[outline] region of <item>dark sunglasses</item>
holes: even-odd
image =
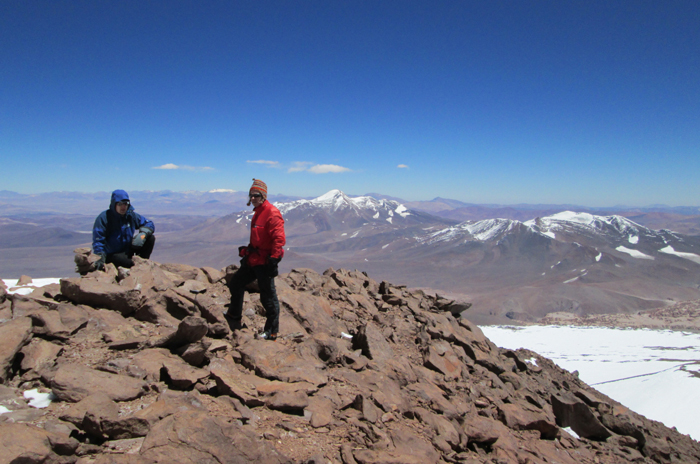
[[[256,193],[254,194],[250,194],[249,197],[252,198],[260,198],[263,196],[260,194]]]
[[[129,200],[125,200],[117,202],[117,205],[126,206],[128,206],[130,204]]]

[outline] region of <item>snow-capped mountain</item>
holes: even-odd
[[[419,243],[423,243],[429,245],[437,244],[441,242],[452,243],[459,242],[464,243],[472,241],[487,242],[494,240],[499,240],[510,233],[521,232],[528,227],[521,222],[516,220],[504,219],[489,219],[480,221],[468,221],[417,237],[415,238]],[[529,231],[535,232],[533,228]]]
[[[345,223],[345,227],[350,227],[370,223],[385,222],[390,224],[406,222],[412,216],[425,216],[425,213],[414,213],[397,201],[380,199],[369,196],[351,197],[339,190],[332,190],[323,195],[311,200],[299,200],[286,203],[280,203],[276,204],[287,221],[300,217],[304,217],[310,214],[324,213],[330,222],[336,222]]]
[[[455,244],[460,243],[479,242],[500,245],[516,236],[528,236],[532,239],[537,236],[561,243],[571,243],[596,250],[596,256],[599,261],[603,252],[609,253],[613,251],[630,255],[635,258],[653,260],[658,253],[671,254],[700,264],[700,251],[694,239],[685,239],[679,235],[667,230],[654,231],[621,216],[598,216],[587,213],[579,213],[568,211],[542,218],[538,218],[523,222],[507,219],[491,219],[479,221],[468,221],[416,238],[417,242],[429,245],[434,245],[442,242]]]
[[[307,243],[317,245],[319,241],[327,240],[336,243],[340,240],[365,237],[369,235],[375,236],[380,233],[402,231],[402,235],[406,235],[406,229],[418,226],[444,227],[455,222],[436,217],[429,214],[410,210],[396,200],[380,199],[368,196],[351,197],[339,190],[332,190],[312,200],[300,200],[284,203],[275,203],[285,219],[285,226],[291,236],[309,236],[325,232],[323,240],[319,236]]]

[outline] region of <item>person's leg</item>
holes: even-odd
[[[274,282],[274,277],[270,276],[266,266],[256,266],[254,269],[256,274],[260,291],[260,297],[261,303],[265,309],[266,313],[266,323],[264,329],[264,334],[272,335],[271,339],[275,339],[279,331],[279,303]]]
[[[131,268],[134,264],[131,258],[126,252],[118,253],[108,254],[106,258],[106,263],[112,263],[118,267]]]
[[[152,252],[154,248],[155,240],[155,235],[150,235],[143,246],[138,248],[132,248],[133,255],[137,255],[144,259],[149,259]]]
[[[229,323],[231,330],[235,330],[240,329],[241,325],[243,303],[246,286],[255,279],[255,274],[250,266],[242,266],[233,275],[228,285],[231,294],[231,298],[229,308],[224,315]]]

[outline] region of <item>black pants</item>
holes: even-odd
[[[263,331],[270,333],[278,333],[279,329],[279,303],[274,282],[274,277],[270,276],[267,266],[262,265],[253,267],[244,265],[232,276],[229,286],[231,294],[231,303],[226,315],[229,319],[235,323],[239,323],[241,319],[244,296],[246,286],[254,280],[257,279],[260,292],[260,300],[266,312],[267,320]]]
[[[107,254],[106,259],[106,263],[113,263],[118,267],[131,268],[134,264],[132,258],[135,255],[148,260],[154,248],[155,240],[155,236],[150,234],[143,247],[137,248],[131,248],[129,251],[125,252],[111,254]]]

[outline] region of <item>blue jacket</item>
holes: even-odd
[[[116,190],[112,193],[110,206],[108,210],[104,211],[96,218],[93,229],[93,241],[92,246],[94,254],[111,254],[125,252],[130,250],[132,239],[136,231],[143,227],[147,227],[155,231],[153,222],[136,213],[133,207],[130,204],[126,213],[123,217],[116,212],[116,203],[123,200],[129,200],[128,194],[123,190]]]

